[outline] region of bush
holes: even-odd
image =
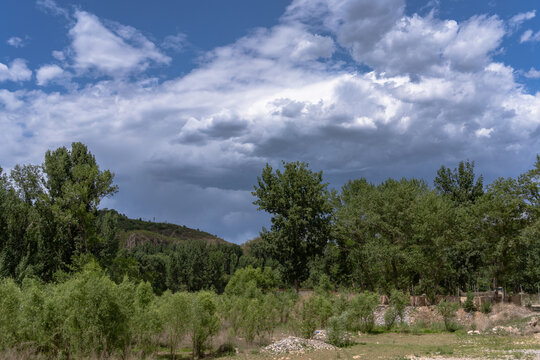
[[[173,294],[167,293],[162,296],[160,309],[161,321],[165,334],[171,357],[173,360],[175,357],[177,347],[189,328],[191,312],[191,303],[190,294],[178,292]],[[145,312],[148,314],[151,312]]]
[[[384,315],[384,320],[386,329],[389,330],[391,329],[396,320],[398,316],[396,311],[393,307],[389,307],[386,311]]]
[[[301,312],[300,331],[303,337],[310,338],[318,327],[324,328],[328,320],[332,314],[332,305],[328,297],[321,295],[314,295],[303,302]]]
[[[476,311],[476,308],[474,302],[474,297],[473,293],[469,291],[470,292],[467,292],[466,300],[463,305],[463,309],[468,313],[470,313]]]
[[[333,345],[339,347],[349,346],[352,342],[347,330],[348,314],[344,313],[338,316],[334,316],[329,319],[327,328],[328,342]]]
[[[288,322],[292,311],[293,311],[298,299],[298,294],[294,290],[290,289],[286,291],[281,293],[276,293],[274,296],[276,303],[276,308],[279,318],[279,322],[283,324]]]
[[[393,289],[391,292],[389,304],[390,305],[386,312],[384,318],[386,327],[389,331],[399,316],[400,321],[402,322],[404,318],[405,308],[410,302],[409,297],[405,294],[399,290]]]
[[[354,330],[359,330],[363,332],[370,332],[373,330],[375,323],[374,313],[380,302],[379,294],[368,292],[363,292],[354,297],[350,302],[350,308],[349,329]]]
[[[459,308],[459,304],[454,302],[448,302],[444,299],[442,299],[437,306],[437,310],[443,318],[446,331],[454,331],[457,329],[457,325],[454,321],[456,316],[456,312]]]
[[[139,347],[140,347],[145,355],[155,351],[159,343],[159,338],[163,329],[163,318],[162,305],[171,293],[164,293],[160,298],[156,298],[153,292],[150,282],[140,282],[137,286],[126,279],[119,286],[120,295],[122,299],[129,298],[130,300],[125,300],[127,304],[131,300],[133,304],[130,316],[130,322],[131,330]]]
[[[490,301],[486,301],[481,304],[481,309],[480,309],[482,313],[486,314],[490,313],[492,309],[491,308],[491,303]]]
[[[117,295],[117,286],[102,271],[95,263],[89,263],[83,270],[64,283],[57,286],[55,290],[55,306],[51,307],[57,312],[57,320],[62,321],[62,338],[66,341],[66,345],[76,354],[95,354],[110,353],[116,349],[123,349],[129,342],[129,336],[128,317]]]
[[[216,335],[220,327],[220,319],[217,313],[216,295],[214,293],[207,291],[202,291],[198,293],[191,295],[191,308],[189,332],[192,340],[193,356],[195,358],[199,358],[206,347],[209,340],[212,336]]]
[[[259,268],[254,268],[250,265],[245,268],[237,270],[226,285],[225,290],[225,294],[230,296],[235,295],[239,296],[244,295],[247,290],[254,288],[259,289],[264,292],[274,289],[278,284],[278,274],[269,268],[262,270]]]
[[[0,349],[5,349],[11,347],[18,342],[19,311],[21,300],[21,292],[18,286],[10,279],[0,281]]]

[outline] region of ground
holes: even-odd
[[[257,350],[244,351],[227,359],[243,359],[312,360],[335,359],[417,359],[421,360],[438,359],[540,359],[540,339],[533,336],[483,335],[469,335],[465,332],[456,332],[458,333],[416,334],[388,333],[372,335],[362,335],[356,339],[356,344],[352,346],[335,350],[307,351],[303,354],[288,354],[282,355],[266,354]]]
[[[442,320],[433,307],[410,308],[406,317],[409,324],[393,332],[383,332],[376,334],[364,334],[356,335],[352,346],[334,350],[307,350],[302,353],[273,354],[265,353],[260,346],[240,346],[236,355],[227,358],[233,360],[247,359],[306,360],[341,359],[388,359],[392,360],[403,359],[427,360],[490,359],[540,359],[540,322],[531,327],[531,319],[538,318],[540,314],[532,312],[525,307],[503,304],[493,306],[493,310],[488,316],[479,312],[468,314],[459,309],[456,320],[462,328],[454,333],[445,332],[439,325]],[[274,340],[283,338],[291,334],[282,333],[274,335]],[[414,323],[423,324],[415,328]]]

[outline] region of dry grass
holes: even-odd
[[[387,359],[391,360],[413,358],[429,359],[433,358],[442,359],[447,358],[452,359],[519,358],[523,359],[534,358],[535,354],[529,350],[540,350],[540,340],[533,337],[474,336],[446,333],[417,335],[393,333],[363,336],[356,339],[357,343],[353,346],[333,351],[314,351],[303,354],[274,355],[261,353],[255,350],[249,351],[227,358],[232,360],[247,359],[257,360],[268,359],[293,360],[352,359]]]

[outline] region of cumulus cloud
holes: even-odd
[[[134,28],[113,23],[109,29],[95,15],[82,11],[75,11],[76,24],[68,31],[72,39],[72,47],[74,54],[74,67],[81,71],[94,70],[112,76],[123,75],[135,71],[141,71],[147,68],[151,63],[162,64],[168,64],[171,59],[160,52],[155,45]]]
[[[11,92],[7,90],[3,89],[0,89],[0,103],[4,106],[6,110],[11,111],[17,110],[18,109],[23,105],[23,101],[20,100],[15,92]]]
[[[0,63],[0,82],[5,81],[11,81],[18,82],[28,80],[31,78],[32,72],[27,66],[25,60],[19,58],[14,60],[8,65]]]
[[[16,93],[0,92],[0,128],[0,157],[13,163],[39,161],[45,150],[80,140],[88,144],[103,167],[115,171],[121,192],[106,204],[134,216],[151,217],[199,227],[229,239],[246,240],[240,237],[256,233],[268,218],[255,212],[250,191],[265,162],[278,167],[280,160],[307,160],[314,169],[324,170],[325,178],[337,187],[348,179],[365,176],[374,182],[390,176],[432,177],[438,167],[472,157],[487,178],[514,175],[530,166],[539,143],[540,123],[540,94],[532,94],[516,79],[517,73],[510,65],[493,60],[505,33],[504,24],[498,17],[476,16],[464,21],[438,19],[435,14],[405,16],[402,1],[298,1],[293,2],[276,27],[255,30],[231,44],[209,51],[188,75],[163,81],[123,78],[95,80],[69,92],[48,92],[46,88]],[[80,11],[71,34],[77,67],[106,73],[140,71],[151,63],[166,64],[154,46],[146,48],[127,34],[141,34],[131,28],[122,30]],[[351,56],[345,65],[334,59],[334,53],[345,49]],[[30,143],[24,140],[24,130],[37,134]],[[359,63],[371,66],[369,71],[357,71]],[[117,60],[126,48],[126,65]],[[82,59],[93,48],[97,54]]]
[[[52,64],[50,65],[45,65],[39,68],[36,72],[36,76],[37,84],[41,86],[45,85],[52,80],[56,79],[60,77],[64,74],[64,70],[57,65]]]

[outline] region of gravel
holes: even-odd
[[[307,339],[290,336],[289,337],[273,343],[265,347],[264,347],[262,351],[276,354],[295,353],[303,353],[307,351],[316,350],[331,350],[336,349],[335,347],[322,341],[318,340]]]

